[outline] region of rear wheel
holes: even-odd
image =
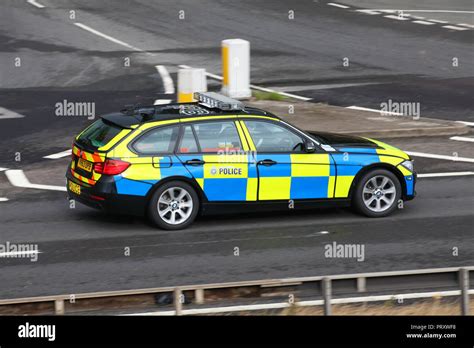
[[[171,181],[160,186],[154,193],[149,204],[149,216],[158,227],[168,230],[173,230],[184,229],[192,223],[196,217],[199,209],[199,198],[192,186],[184,182],[176,181]]]
[[[353,204],[357,211],[369,217],[381,217],[386,216],[393,212],[397,208],[397,204],[401,196],[401,186],[397,177],[390,171],[382,169],[376,169],[365,174],[357,184],[353,199]]]

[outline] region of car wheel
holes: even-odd
[[[176,181],[172,181],[162,185],[154,192],[149,204],[149,216],[158,227],[168,230],[175,230],[184,229],[192,223],[196,217],[199,209],[199,198],[192,186],[184,182]]]
[[[381,217],[386,216],[393,212],[397,207],[398,202],[401,196],[401,186],[399,180],[392,172],[382,169],[378,169],[366,173],[357,184],[353,197],[353,204],[357,211],[369,217]]]

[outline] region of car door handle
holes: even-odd
[[[271,166],[277,164],[277,162],[270,159],[264,159],[266,160],[262,160],[257,163],[258,165]]]
[[[193,159],[185,161],[185,164],[188,165],[197,166],[205,164],[205,161],[198,159]]]

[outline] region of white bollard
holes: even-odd
[[[250,44],[247,40],[237,39],[222,40],[222,58],[223,76],[222,93],[232,98],[248,98],[251,96],[250,83]]]
[[[193,97],[194,92],[207,92],[207,83],[206,78],[205,69],[192,68],[180,69],[178,72],[178,103],[195,102],[194,95]]]

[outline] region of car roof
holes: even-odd
[[[246,106],[242,103],[229,98],[212,93],[197,93],[195,96],[205,98],[215,98],[210,102],[200,100],[190,103],[174,103],[162,105],[141,106],[139,105],[128,105],[118,113],[107,114],[101,117],[106,121],[120,126],[124,128],[135,128],[133,126],[154,122],[168,120],[176,120],[190,118],[197,118],[202,117],[207,120],[212,119],[213,116],[236,116],[240,115],[253,116],[266,116],[276,119],[280,119],[271,113],[257,108]],[[229,101],[235,103],[230,106]]]

